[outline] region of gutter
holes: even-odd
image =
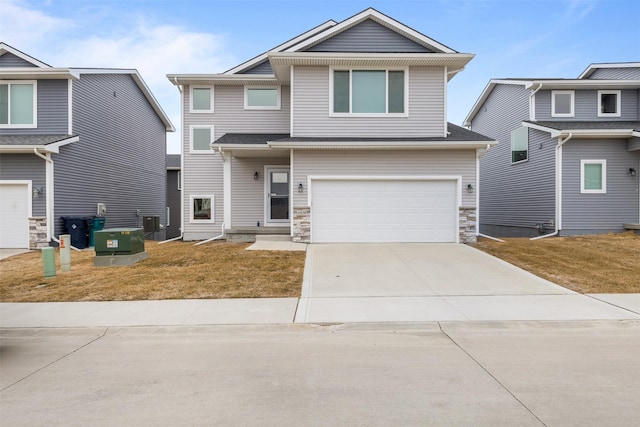
[[[561,228],[562,210],[562,146],[567,142],[573,138],[573,133],[570,132],[563,140],[561,135],[558,140],[558,144],[556,147],[556,212],[555,231],[552,233],[528,239],[531,241],[538,240],[558,235]]]
[[[532,90],[530,95],[529,98],[529,108],[530,112],[529,117],[530,120],[535,121],[535,105],[534,98],[536,93],[542,88],[543,84],[539,83],[537,88]]]

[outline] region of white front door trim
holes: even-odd
[[[282,165],[264,165],[264,226],[288,226],[291,224],[292,208],[292,200],[291,185],[292,179],[290,166]],[[285,220],[271,219],[271,173],[277,172],[287,173],[289,182],[287,187],[289,191],[288,200],[288,219]]]

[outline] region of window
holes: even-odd
[[[210,145],[213,140],[214,130],[214,126],[191,126],[190,129],[191,153],[212,153]]]
[[[407,111],[406,104],[407,81],[406,70],[333,70],[331,76],[332,83],[331,99],[332,97],[331,115],[338,115],[350,114],[355,115],[399,115],[406,116]]]
[[[598,117],[621,117],[621,90],[598,90]]]
[[[214,112],[213,87],[191,87],[191,112],[198,113],[210,113]]]
[[[528,160],[528,127],[521,127],[511,132],[511,159],[512,163],[516,163],[526,161]]]
[[[245,109],[267,109],[280,110],[280,87],[245,87]]]
[[[182,190],[182,171],[177,171],[177,190],[180,191]]]
[[[194,223],[201,222],[211,223],[215,222],[214,219],[214,195],[192,195],[190,198],[190,209],[191,211],[190,222]]]
[[[552,117],[574,117],[574,91],[552,91]]]
[[[36,81],[0,81],[0,127],[5,128],[33,128],[37,127],[37,85]]]
[[[581,193],[599,193],[601,194],[606,193],[606,160],[581,160]]]

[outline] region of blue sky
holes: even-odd
[[[489,79],[505,77],[546,77],[575,78],[592,62],[640,62],[640,0],[395,0],[391,1],[331,0],[102,0],[0,0],[0,40],[55,67],[104,67],[137,68],[177,128],[180,123],[179,92],[164,76],[168,73],[209,73],[222,72],[330,19],[341,21],[369,7],[373,7],[457,51],[476,55],[469,65],[448,84],[448,120],[460,125]],[[179,153],[180,132],[168,136],[168,152]]]

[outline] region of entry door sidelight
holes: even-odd
[[[290,173],[289,169],[280,168],[276,169],[267,169],[268,182],[267,185],[267,223],[290,223],[289,215],[290,183]]]

